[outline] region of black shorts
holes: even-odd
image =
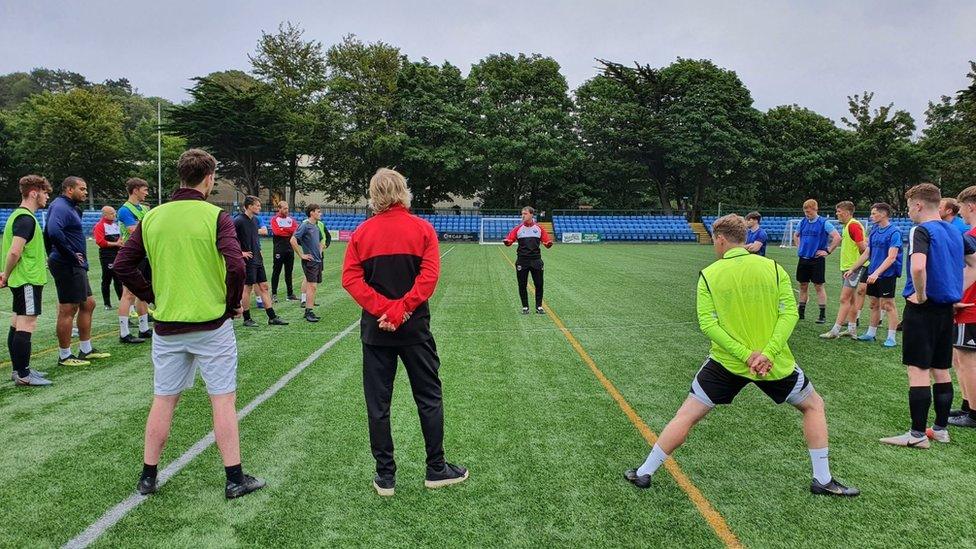
[[[825,281],[825,266],[826,262],[824,257],[808,259],[799,258],[796,270],[796,280],[800,283],[807,283],[811,282],[815,284],[823,284]]]
[[[964,323],[962,324],[955,324],[954,331],[954,337],[953,348],[969,352],[976,352],[976,324],[970,323],[968,324]]]
[[[323,264],[319,262],[310,261],[302,259],[302,267],[304,276],[307,282],[317,284],[322,282],[322,276]]]
[[[749,383],[753,383],[777,404],[788,402],[795,405],[801,403],[813,390],[813,386],[800,368],[796,367],[790,375],[782,379],[769,381],[753,380],[733,373],[710,357],[701,367],[692,384],[690,394],[705,405],[712,406],[731,403],[737,394]]]
[[[83,267],[74,265],[63,265],[52,261],[49,266],[57,291],[59,304],[80,304],[85,302],[92,294],[87,271]]]
[[[878,278],[876,282],[872,284],[868,284],[866,291],[866,296],[877,298],[894,298],[897,284],[897,277],[893,276]]]
[[[25,316],[39,316],[41,312],[43,286],[27,284],[22,286],[10,288],[13,295],[13,299],[12,310],[14,314]]]
[[[907,301],[903,316],[903,365],[926,369],[949,369],[952,365],[952,351],[955,333],[954,326],[954,311],[952,305],[926,303],[919,305]]]
[[[246,268],[245,285],[253,285],[267,282],[267,277],[263,261],[259,258],[254,258],[256,259],[246,264]]]

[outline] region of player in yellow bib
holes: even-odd
[[[867,249],[868,240],[865,228],[854,216],[855,211],[854,204],[849,201],[842,201],[836,205],[836,217],[843,226],[841,233],[841,243],[840,266],[842,285],[839,307],[835,323],[829,332],[819,335],[824,339],[835,339],[840,337],[844,321],[848,327],[844,335],[853,339],[857,339],[857,320],[865,298],[869,261],[857,269],[851,269],[858,261],[863,252]]]

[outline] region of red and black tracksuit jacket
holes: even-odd
[[[537,223],[528,224],[522,223],[511,230],[503,241],[506,246],[511,246],[514,242],[518,242],[517,255],[517,264],[528,265],[541,260],[541,255],[540,244],[550,248],[553,242],[548,232]]]
[[[440,260],[437,234],[430,223],[409,213],[403,206],[397,205],[374,216],[362,223],[354,232],[346,250],[342,276],[342,285],[363,310],[361,321],[361,337],[364,344],[383,346],[413,345],[431,339],[428,300],[434,292],[439,276]],[[384,315],[398,328],[393,332],[380,331],[378,319]],[[404,313],[411,313],[410,319],[403,323]]]

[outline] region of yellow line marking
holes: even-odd
[[[657,436],[641,418],[616,387],[611,380],[607,378],[581,344],[547,303],[543,300],[543,308],[574,349],[649,445],[653,446],[657,440]],[[731,530],[724,518],[685,473],[674,459],[670,458],[664,463],[666,469],[689,498],[721,541],[729,548],[738,548],[745,547]],[[515,265],[505,253],[499,250],[501,254],[514,269]]]

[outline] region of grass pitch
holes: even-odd
[[[520,314],[510,248],[458,244],[443,258],[442,277],[431,306],[445,395],[447,458],[472,470],[469,482],[434,492],[423,488],[424,448],[405,372],[397,378],[392,415],[399,471],[396,497],[384,500],[374,495],[361,380],[361,352],[357,328],[241,422],[244,469],[268,479],[269,488],[240,500],[224,501],[222,467],[212,446],[97,540],[96,546],[621,546],[716,547],[724,544],[671,476],[661,469],[649,491],[638,491],[622,479],[622,471],[643,461],[649,446],[549,317]],[[743,545],[755,547],[893,546],[975,546],[976,532],[971,510],[976,474],[972,466],[976,432],[952,430],[953,443],[922,450],[883,447],[876,440],[908,428],[907,384],[898,349],[847,340],[823,341],[816,336],[828,327],[801,321],[790,342],[796,357],[827,402],[833,474],[864,491],[850,502],[809,495],[810,468],[797,411],[774,405],[753,386],[704,421],[674,458]],[[79,369],[56,367],[55,292],[52,281],[47,288],[32,366],[48,371],[55,386],[29,390],[0,384],[0,546],[61,546],[131,494],[140,471],[143,430],[152,390],[149,348],[118,345],[115,311],[95,311],[95,345],[114,357]],[[709,345],[694,320],[696,272],[714,259],[711,247],[687,245],[559,245],[546,252],[546,302],[645,423],[658,433],[682,401]],[[253,310],[258,329],[237,328],[240,351],[238,406],[242,407],[358,318],[359,310],[338,284],[343,244],[326,252],[326,268],[319,294],[321,324],[304,323],[298,304],[283,302],[277,310],[292,326],[267,327],[262,311]],[[175,459],[211,430],[209,404],[200,380],[181,400],[161,467]],[[835,315],[840,274],[834,257],[828,264],[829,320]],[[791,251],[770,248],[770,255],[792,272],[796,261]],[[10,292],[0,292],[0,311],[10,314]],[[91,282],[98,294],[98,265],[94,265]]]

